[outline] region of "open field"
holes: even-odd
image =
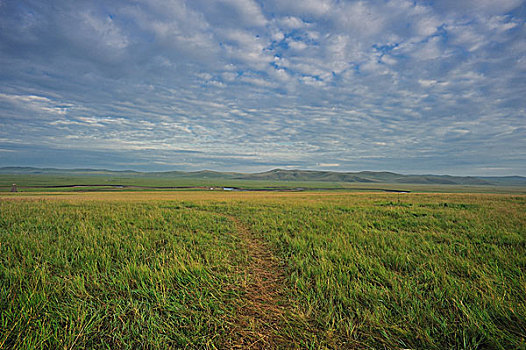
[[[499,193],[526,194],[526,186],[492,185],[427,184],[399,183],[380,182],[374,183],[323,181],[260,180],[253,180],[221,178],[186,178],[122,176],[94,175],[84,176],[36,174],[0,174],[0,193],[10,191],[12,184],[16,183],[20,192],[68,192],[105,191],[120,192],[124,191],[181,190],[188,190],[193,187],[197,189],[230,187],[248,190],[282,190],[311,191],[316,190],[354,192],[367,191],[374,191],[378,192],[393,191],[465,193]],[[67,187],[65,186],[82,185],[82,187]]]
[[[412,193],[406,194],[359,192],[224,192],[206,191],[20,193],[0,195],[0,348],[156,348],[177,347],[204,348],[402,348],[429,349],[526,348],[526,196],[519,194]]]

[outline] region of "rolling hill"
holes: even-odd
[[[138,177],[143,178],[206,179],[255,180],[266,181],[305,181],[328,182],[359,183],[380,183],[403,184],[456,185],[501,186],[526,186],[526,177],[518,176],[490,177],[457,176],[441,175],[406,175],[389,172],[374,172],[370,171],[352,172],[343,172],[275,169],[259,173],[249,173],[221,172],[206,170],[191,172],[178,171],[156,172],[141,172],[130,170],[117,171],[104,169],[66,169],[23,167],[4,167],[0,169],[0,174],[9,175],[50,175],[75,176]]]

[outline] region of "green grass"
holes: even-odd
[[[0,310],[0,348],[134,348],[146,346],[154,348],[178,347],[187,344],[203,346],[221,342],[226,333],[225,328],[231,320],[233,303],[228,301],[239,298],[232,286],[238,283],[233,269],[247,259],[235,238],[229,234],[233,230],[231,223],[219,217],[163,205],[91,203],[68,204],[59,202],[2,202],[0,221]]]
[[[350,194],[304,193],[290,194],[181,192],[159,201],[154,193],[148,198],[137,195],[123,201],[108,194],[100,200],[86,201],[78,197],[43,200],[0,200],[0,348],[163,348],[167,347],[224,348],[231,344],[236,315],[243,293],[238,287],[247,276],[242,273],[249,258],[243,243],[232,233],[235,229],[232,222],[216,213],[224,213],[238,218],[255,234],[265,239],[286,269],[285,287],[289,308],[288,313],[307,321],[283,330],[290,341],[284,348],[310,348],[526,349],[526,196],[516,195],[430,194]]]
[[[296,299],[302,313],[311,318],[327,343],[339,347],[358,345],[369,347],[433,349],[458,348],[524,348],[526,335],[526,241],[524,197],[498,199],[478,197],[409,196],[400,204],[392,201],[378,200],[377,196],[363,197],[343,196],[313,203],[294,204],[289,202],[269,208],[235,208],[255,230],[272,242],[281,257],[287,261],[291,297]]]
[[[105,184],[152,187],[212,187],[216,188],[225,187],[237,187],[245,189],[294,189],[301,188],[306,190],[323,189],[342,191],[375,191],[390,190],[420,192],[499,193],[526,193],[526,188],[519,186],[489,186],[467,185],[441,185],[373,183],[334,182],[320,181],[280,181],[258,180],[245,180],[205,178],[179,178],[159,177],[99,175],[84,176],[35,174],[13,175],[0,174],[0,192],[9,192],[13,183],[17,183],[20,192],[56,192],[113,191],[142,191],[146,189],[136,188],[129,188],[121,189],[110,187],[54,188],[49,188],[45,186],[68,185],[101,185]]]

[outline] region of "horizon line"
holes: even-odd
[[[204,168],[200,170],[194,170],[190,171],[184,170],[172,170],[148,171],[128,169],[123,170],[103,168],[71,168],[49,167],[21,166],[1,166],[0,170],[12,168],[20,168],[18,169],[26,168],[40,170],[76,171],[98,171],[121,172],[127,172],[142,173],[146,174],[151,173],[168,173],[172,172],[193,173],[204,172],[206,171],[218,173],[228,173],[251,174],[259,174],[278,170],[285,171],[298,171],[321,172],[340,173],[338,174],[350,173],[354,174],[367,172],[374,173],[387,173],[405,176],[445,176],[470,178],[468,177],[477,178],[498,178],[517,177],[526,178],[526,175],[453,175],[445,173],[440,174],[426,173],[405,173],[407,174],[386,170],[371,170],[349,171],[323,170],[314,170],[301,168],[287,169],[278,167],[263,171],[252,172],[236,171],[221,171]]]

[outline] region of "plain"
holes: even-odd
[[[257,192],[172,191],[162,192],[17,193],[0,195],[0,348],[157,348],[176,347],[209,348],[251,347],[258,348],[413,348],[426,349],[524,348],[526,344],[526,196],[507,194],[421,194],[314,192],[285,193]]]

